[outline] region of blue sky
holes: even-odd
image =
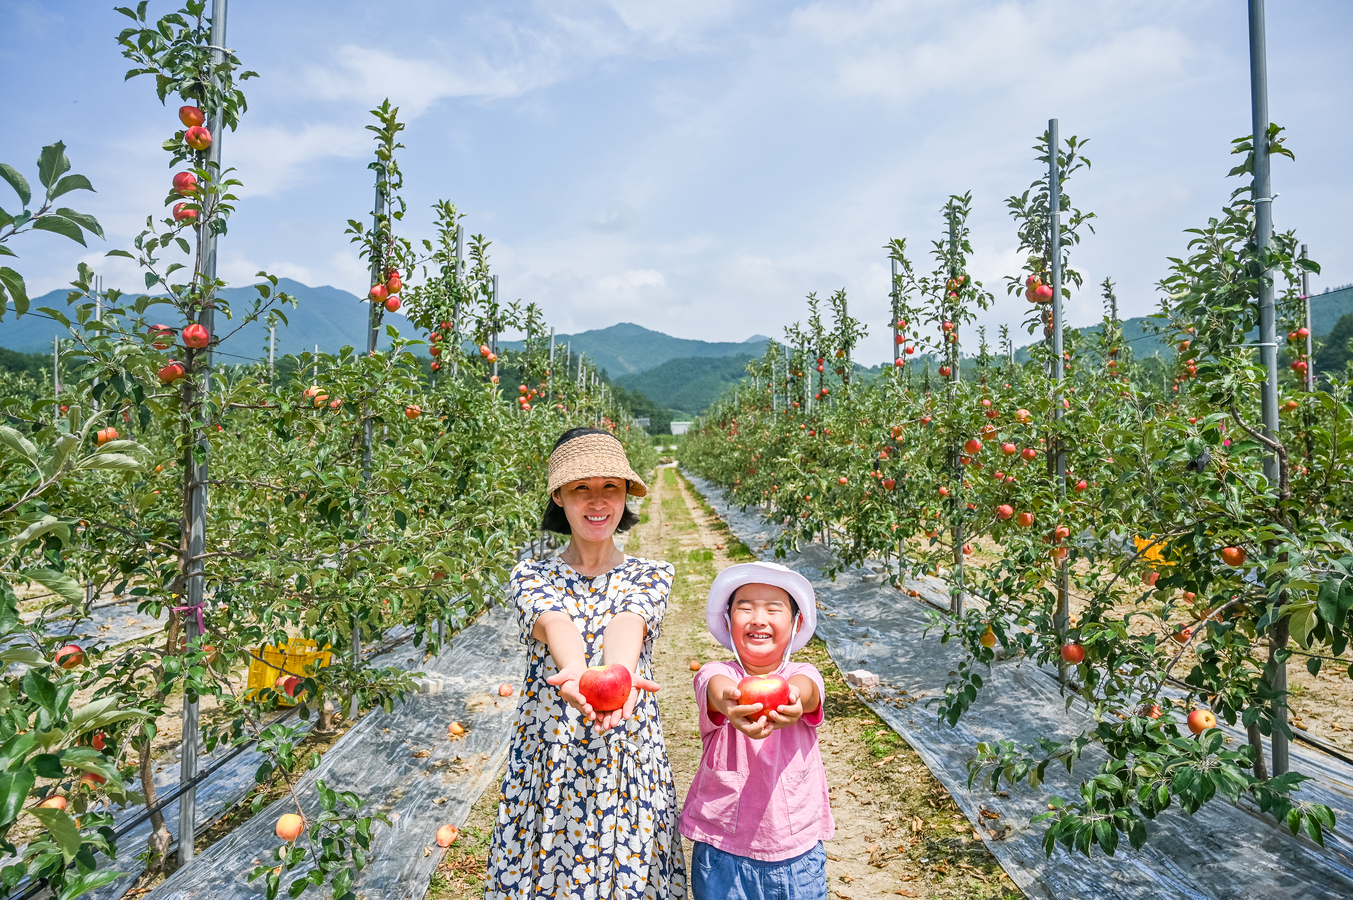
[[[1067,312],[1073,325],[1098,321],[1102,305],[1093,284],[1114,277],[1125,316],[1151,312],[1168,256],[1184,252],[1184,230],[1215,214],[1235,184],[1227,182],[1229,140],[1250,130],[1246,5],[1239,0],[982,2],[891,0],[798,3],[725,0],[553,0],[549,2],[232,2],[228,43],[260,78],[246,83],[250,108],[238,132],[224,135],[224,157],[246,184],[222,251],[222,274],[239,283],[259,270],[362,292],[366,276],[342,230],[371,207],[367,110],[388,96],[403,113],[408,236],[431,236],[431,203],[445,197],[468,213],[468,228],[489,236],[504,295],[538,301],[562,332],[630,321],[681,337],[726,340],[773,334],[804,315],[803,295],[843,288],[872,331],[861,361],[886,359],[887,262],[881,245],[904,236],[919,255],[942,228],[938,210],[952,192],[973,191],[974,272],[1002,298],[980,321],[992,327],[1023,318],[1022,302],[1004,298],[1000,277],[1018,270],[1014,232],[1002,202],[1039,175],[1029,147],[1053,115],[1064,133],[1088,137],[1093,168],[1072,185],[1072,199],[1100,217],[1074,260],[1088,281]],[[59,138],[99,193],[73,197],[104,224],[109,240],[85,250],[55,235],[37,234],[14,244],[33,293],[65,285],[80,258],[95,264],[110,285],[137,286],[136,273],[102,253],[126,244],[163,199],[171,173],[159,145],[178,123],[144,78],[127,82],[114,37],[125,21],[108,2],[7,0],[0,8],[0,64],[5,71],[0,158],[32,176],[39,147]],[[1353,3],[1335,1],[1268,4],[1270,105],[1298,159],[1275,164],[1277,227],[1296,228],[1326,269],[1315,289],[1353,282],[1348,147],[1353,136]]]

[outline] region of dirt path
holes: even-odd
[[[837,827],[836,838],[827,844],[830,896],[845,900],[882,897],[1015,899],[1022,896],[987,852],[956,805],[910,749],[852,693],[818,639],[795,658],[815,664],[823,674],[827,689],[825,722],[819,733]],[[672,595],[654,655],[655,678],[664,686],[659,699],[667,748],[674,770],[678,797],[684,799],[701,753],[690,663],[727,658],[728,653],[709,636],[702,616],[708,589],[717,573],[731,564],[753,558],[673,468],[657,471],[637,528],[624,547],[629,554],[668,560],[676,569]],[[433,900],[479,900],[483,895],[484,863],[497,805],[497,791],[488,791],[475,807],[460,840],[448,853],[427,897]]]

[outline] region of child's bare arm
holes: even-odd
[[[793,675],[789,680],[791,686],[798,688],[799,699],[802,706],[802,714],[811,714],[817,711],[821,705],[821,697],[816,684],[808,675]]]
[[[739,705],[740,693],[735,683],[726,675],[713,675],[706,690],[706,701],[710,709],[725,717],[730,725],[752,738],[759,740],[769,735],[774,729],[768,717],[759,717],[754,720],[747,717],[759,714],[762,704]]]

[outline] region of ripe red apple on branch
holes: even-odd
[[[996,514],[999,519],[1004,520],[1010,519],[1013,515],[1013,509],[1011,505],[1007,504],[1001,504],[996,507]]]
[[[1196,737],[1209,729],[1217,727],[1217,720],[1215,714],[1209,709],[1194,709],[1187,717],[1188,728]]]
[[[196,222],[198,218],[199,214],[197,209],[191,208],[187,202],[181,202],[174,205],[172,212],[172,216],[176,222]]]
[[[176,361],[172,361],[158,371],[158,376],[162,382],[169,384],[183,377],[185,373],[185,369],[182,363]]]
[[[182,124],[188,127],[202,126],[205,121],[205,116],[201,109],[197,106],[185,105],[180,108],[178,115]]]
[[[85,653],[79,645],[69,644],[60,648],[54,655],[54,663],[64,669],[70,670],[82,665],[85,660]]]
[[[739,696],[738,705],[745,706],[761,703],[761,710],[748,718],[758,719],[765,718],[768,712],[790,703],[789,681],[777,674],[747,676],[738,683]]]
[[[174,175],[172,182],[174,191],[181,195],[187,195],[196,193],[197,189],[197,180],[195,175],[191,172],[181,172]]]
[[[401,300],[397,297],[391,296],[384,302],[385,309],[389,312],[394,312],[398,311],[401,305]]]
[[[183,329],[182,336],[183,342],[186,347],[193,349],[201,349],[207,347],[211,339],[210,334],[204,326],[194,322]]]
[[[1085,652],[1083,647],[1074,643],[1067,643],[1062,646],[1060,653],[1063,660],[1070,664],[1079,664],[1085,659]]]
[[[289,842],[295,841],[304,830],[305,824],[304,819],[299,815],[292,813],[282,814],[278,820],[275,829],[277,836],[283,840]]]
[[[186,131],[184,135],[184,140],[187,145],[194,150],[201,152],[206,150],[212,145],[212,136],[209,130],[201,126],[191,126]]]
[[[593,666],[584,671],[579,680],[579,691],[595,711],[603,712],[621,709],[628,698],[632,687],[632,677],[628,668],[620,663],[601,666]]]
[[[173,344],[175,333],[174,329],[162,324],[157,324],[151,326],[148,330],[152,346],[160,350],[164,350],[170,348]]]

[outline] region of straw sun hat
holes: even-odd
[[[552,495],[557,488],[574,481],[596,477],[625,479],[628,493],[641,498],[647,494],[646,485],[629,464],[625,450],[619,440],[609,433],[585,433],[563,443],[554,450],[549,459],[547,492]]]

